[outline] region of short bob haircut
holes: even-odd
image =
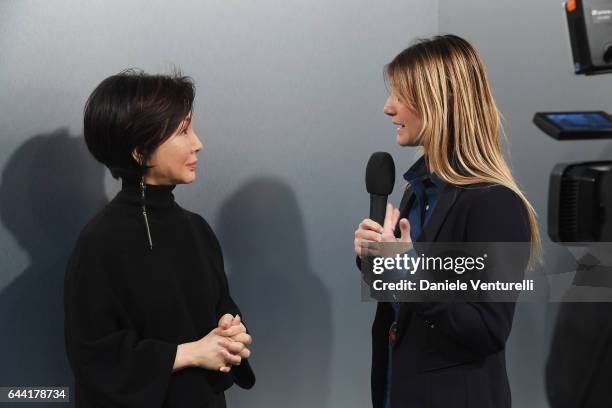
[[[179,71],[169,75],[151,75],[137,69],[127,69],[102,81],[88,98],[84,110],[84,136],[88,149],[97,160],[107,166],[115,179],[141,177],[147,169],[147,160],[156,149],[173,134],[189,126],[195,94],[195,87],[191,78],[181,75]],[[131,153],[136,150],[141,160],[136,161]]]

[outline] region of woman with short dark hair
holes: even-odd
[[[199,215],[184,209],[176,203],[172,192],[177,184],[187,184],[195,181],[197,157],[202,145],[193,129],[193,104],[195,89],[191,79],[180,75],[149,75],[133,69],[105,78],[87,100],[84,115],[84,136],[91,154],[111,171],[113,177],[122,179],[122,189],[82,230],[67,266],[64,289],[65,311],[65,336],[67,355],[75,376],[75,400],[78,407],[225,407],[224,391],[234,383],[249,389],[256,381],[248,362],[251,338],[241,320],[240,312],[230,296],[219,242],[207,222]]]

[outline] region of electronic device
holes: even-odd
[[[571,48],[574,62],[575,73],[588,75],[612,72],[612,0],[570,0],[565,3],[565,10],[569,32]]]
[[[557,164],[551,173],[548,206],[548,233],[553,241],[566,243],[583,242],[607,242],[612,240],[612,161],[602,161],[565,164]]]
[[[612,161],[598,161],[555,165],[550,176],[548,206],[548,233],[551,239],[564,245],[573,245],[589,242],[612,242]],[[612,72],[612,0],[568,0],[564,5],[567,21],[575,74],[591,75]],[[533,118],[534,124],[545,133],[557,140],[587,140],[612,138],[612,117],[603,111],[569,111],[565,112],[537,112]]]
[[[612,138],[612,118],[606,112],[600,111],[584,111],[580,112],[539,112],[534,115],[533,122],[544,132],[555,139],[560,140],[571,140]]]

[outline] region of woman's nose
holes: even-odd
[[[384,107],[383,108],[383,112],[387,115],[392,116],[395,114],[395,110],[392,105],[392,101],[391,96],[389,96],[385,103]]]
[[[194,149],[196,153],[202,150],[203,149],[203,145],[200,140],[198,136],[194,133],[195,137],[195,147]]]

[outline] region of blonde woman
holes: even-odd
[[[369,242],[531,242],[530,266],[539,259],[539,236],[535,211],[517,185],[502,152],[500,117],[490,90],[484,65],[476,50],[465,40],[452,34],[418,41],[395,57],[386,67],[385,73],[391,92],[383,110],[397,127],[396,140],[400,146],[421,146],[424,154],[403,176],[409,183],[399,208],[388,205],[384,226],[366,218],[355,232],[355,252],[360,257],[362,244]],[[426,302],[385,303],[379,301],[373,326],[372,399],[374,407],[450,408],[454,407],[503,408],[512,406],[506,369],[505,344],[512,326],[514,303]]]

